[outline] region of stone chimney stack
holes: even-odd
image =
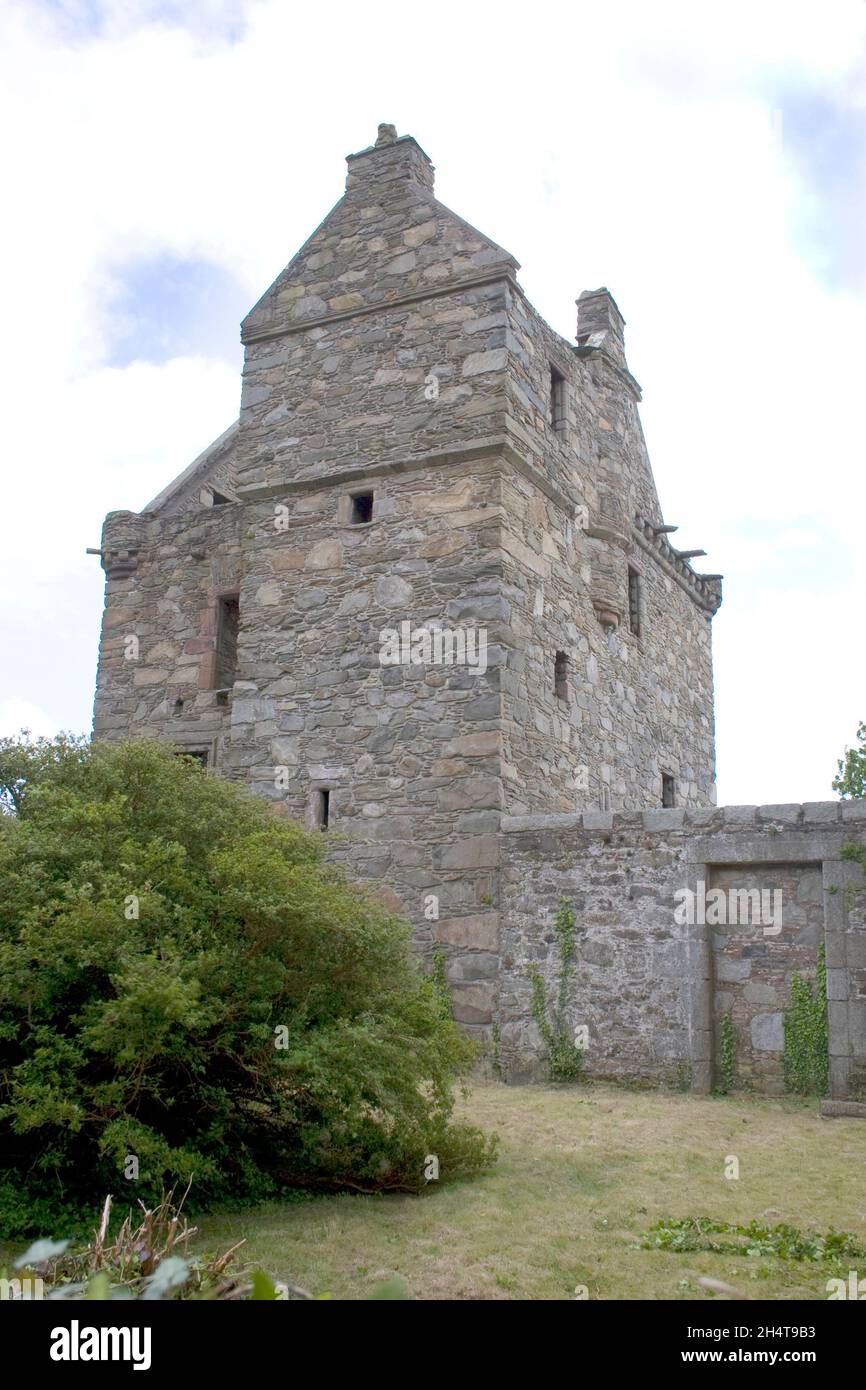
[[[429,196],[434,192],[434,165],[412,136],[398,137],[394,125],[379,124],[375,145],[347,157],[347,171],[346,193],[350,196],[366,196],[368,192],[389,201],[407,191]]]
[[[625,367],[624,330],[625,321],[608,289],[603,287],[596,290],[582,292],[576,302],[578,311],[577,328],[577,343],[579,347],[596,348],[608,355],[616,364]]]

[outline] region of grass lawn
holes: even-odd
[[[247,1237],[240,1257],[260,1265],[272,1276],[339,1299],[364,1299],[383,1281],[399,1276],[413,1299],[574,1299],[576,1285],[586,1285],[590,1299],[703,1299],[715,1297],[696,1282],[703,1274],[732,1284],[758,1299],[826,1299],[826,1278],[841,1272],[826,1265],[760,1257],[634,1249],[641,1233],[659,1218],[701,1216],[734,1222],[786,1222],[807,1231],[846,1230],[866,1243],[866,1124],[856,1119],[821,1120],[816,1103],[737,1096],[721,1099],[599,1086],[511,1087],[476,1084],[462,1108],[466,1118],[501,1136],[500,1161],[487,1177],[450,1186],[432,1185],[424,1196],[340,1196],[203,1218],[200,1245],[213,1250]],[[724,1177],[727,1155],[739,1158],[739,1180]]]

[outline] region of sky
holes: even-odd
[[[708,551],[695,567],[724,574],[724,603],[714,622],[719,803],[755,803],[829,799],[837,761],[866,715],[863,368],[866,330],[866,7],[858,0],[730,0],[724,7],[665,0],[580,0],[508,10],[489,4],[335,4],[300,8],[289,0],[3,0],[0,9],[0,114],[5,132],[5,215],[1,221],[4,595],[0,616],[0,733],[90,730],[104,579],[95,548],[106,511],[141,508],[237,417],[240,393],[239,321],[343,193],[346,154],[373,144],[380,121],[416,137],[437,167],[437,197],[518,257],[522,287],[549,324],[573,341],[579,292],[607,284],[625,315],[628,364],[644,390],[642,417],[663,509],[679,547]]]

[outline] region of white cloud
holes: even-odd
[[[223,359],[235,322],[210,357],[110,368],[110,277],[126,259],[169,253],[222,265],[255,300],[343,191],[342,155],[369,143],[382,119],[416,135],[436,163],[438,196],[519,256],[529,297],[556,328],[572,337],[579,290],[606,283],[625,312],[630,363],[645,389],[644,421],[663,504],[683,543],[707,548],[706,569],[726,571],[727,600],[717,620],[720,794],[726,801],[824,795],[842,746],[866,712],[865,669],[856,647],[864,569],[854,515],[863,471],[860,377],[866,308],[856,286],[831,292],[818,276],[820,248],[801,244],[804,218],[814,224],[815,189],[778,119],[785,100],[827,90],[843,115],[863,108],[866,11],[856,0],[733,2],[720,11],[683,0],[539,7],[514,24],[491,21],[489,9],[445,3],[432,7],[334,5],[313,11],[277,3],[125,4],[40,6],[6,5],[0,23],[0,112],[7,130],[6,175],[17,215],[5,221],[0,265],[6,329],[0,349],[9,508],[5,558],[17,592],[3,619],[21,657],[3,665],[10,692],[75,728],[89,723],[101,597],[98,560],[84,556],[107,510],[141,506],[232,420],[240,383]],[[834,560],[817,594],[802,585],[818,550]]]
[[[47,712],[36,705],[19,698],[14,697],[0,700],[0,736],[15,736],[27,729],[32,736],[37,738],[41,736],[52,737],[61,731],[57,721]]]

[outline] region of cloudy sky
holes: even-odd
[[[574,0],[562,5],[335,3],[310,8],[279,0],[6,0],[0,9],[0,110],[6,134],[2,274],[5,601],[0,610],[0,732],[89,729],[103,588],[96,547],[107,510],[141,507],[237,416],[240,388],[239,320],[343,192],[345,154],[372,144],[380,120],[416,137],[437,166],[437,196],[517,256],[528,297],[556,329],[573,339],[575,298],[582,289],[609,285],[626,317],[629,364],[644,389],[643,419],[664,510],[682,547],[707,549],[701,568],[725,573],[725,602],[715,622],[719,802],[827,799],[837,758],[866,714],[863,371],[866,315],[866,7],[858,0],[730,0],[723,6],[666,0]]]

